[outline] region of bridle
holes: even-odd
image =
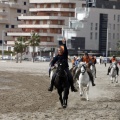
[[[85,64],[82,64],[80,67],[82,75],[84,75],[85,71],[86,73],[86,69],[87,69]]]

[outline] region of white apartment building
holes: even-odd
[[[84,52],[85,51],[91,52],[96,52],[100,53],[104,55],[106,54],[106,48],[109,52],[113,51],[113,52],[117,51],[117,47],[116,45],[117,41],[120,41],[120,9],[116,9],[90,8],[76,8],[76,18],[69,21],[70,22],[70,26],[66,28],[65,26],[63,29],[63,35],[67,38],[68,42],[67,41],[69,49],[75,49],[76,52],[80,50],[80,51]],[[75,43],[76,41],[76,45]]]
[[[49,49],[54,48],[58,45],[58,41],[56,40],[59,38],[57,37],[62,35],[62,28],[69,25],[69,19],[75,17],[75,8],[78,7],[82,7],[86,5],[86,1],[78,0],[29,0],[29,3],[34,7],[29,8],[30,15],[29,16],[23,15],[17,17],[24,23],[18,25],[18,28],[22,29],[22,32],[8,32],[7,35],[10,36],[14,36],[14,38],[15,39],[19,36],[21,36],[30,37],[32,31],[39,33],[40,37],[40,47],[43,47],[46,49]],[[36,51],[39,51],[40,48],[38,47],[36,47]],[[30,53],[32,50],[32,49],[30,46],[29,49]],[[12,44],[14,44],[14,40],[11,43]]]
[[[27,15],[28,13],[29,4],[29,0],[0,0],[0,50],[11,50],[9,51],[13,50],[11,46],[13,42],[12,42],[14,38],[11,36],[7,36],[7,32],[15,32],[13,31],[20,32],[21,30],[20,28],[18,31],[17,27],[18,29],[18,24],[20,24],[23,22],[19,20],[18,17],[18,16],[22,14]],[[5,44],[2,44],[3,43]]]

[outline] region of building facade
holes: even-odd
[[[40,37],[40,47],[36,47],[36,51],[39,51],[39,49],[43,48],[46,50],[51,50],[51,49],[56,47],[58,43],[57,39],[62,33],[62,28],[69,25],[69,22],[68,22],[70,18],[74,18],[75,16],[75,8],[79,6],[85,6],[86,2],[85,1],[77,0],[40,0],[29,0],[29,1],[32,6],[33,7],[29,8],[30,15],[28,16],[24,15],[18,16],[19,20],[20,20],[25,23],[23,23],[18,25],[19,26],[17,27],[22,29],[22,32],[13,32],[15,33],[9,32],[6,34],[9,36],[13,36],[15,40],[18,36],[20,36],[31,37],[31,32],[35,31],[33,32],[39,33]],[[30,52],[33,50],[31,49],[33,48],[29,47]],[[14,44],[14,40],[13,43],[11,44]]]
[[[1,0],[0,3],[0,50],[10,50],[10,51],[14,49],[11,49],[11,44],[13,40],[13,37],[7,36],[7,32],[11,32],[15,31],[17,32],[22,30],[20,28],[18,31],[17,27],[18,29],[18,24],[22,23],[21,22],[18,18],[18,16],[22,14],[27,15],[28,13],[29,3],[28,1],[30,0]]]
[[[75,52],[77,52],[79,48],[80,50],[81,51],[86,51],[91,52],[102,53],[104,56],[106,53],[106,48],[108,52],[109,51],[113,51],[113,52],[117,51],[117,47],[116,44],[120,39],[120,10],[116,9],[117,10],[111,9],[92,8],[88,8],[81,10],[80,11],[80,7],[76,13],[76,20],[73,20],[69,21],[73,23],[71,25],[69,28],[65,28],[63,29],[64,33],[64,35],[67,39],[68,41],[68,45],[70,49],[75,49]],[[76,42],[73,40],[78,40],[80,44],[76,44],[76,46],[72,45]],[[84,42],[83,40],[84,37]],[[82,42],[81,40],[82,38]]]

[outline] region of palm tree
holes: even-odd
[[[39,46],[40,42],[40,37],[38,33],[33,32],[31,35],[31,37],[28,44],[30,45],[28,46],[32,46],[33,50],[32,57],[34,63],[35,55],[35,47],[38,46]]]
[[[24,53],[27,46],[26,39],[23,37],[21,36],[17,38],[17,41],[15,41],[14,50],[17,54],[16,59],[16,63],[18,63],[18,55],[20,52],[20,64],[22,61],[22,57],[23,51]]]

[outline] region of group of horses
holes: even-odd
[[[54,66],[51,71],[50,76],[50,80],[51,80],[53,75],[56,70],[57,72],[55,73],[57,73],[55,78],[54,85],[57,90],[57,91],[59,95],[59,99],[62,107],[65,108],[67,107],[67,104],[69,92],[70,84],[68,84],[68,78],[67,74],[65,70],[64,63],[64,61],[59,61],[56,65],[58,66]],[[87,71],[87,67],[88,67],[86,63],[84,62],[80,62],[78,66],[77,67],[73,66],[70,70],[73,76],[74,76],[78,69],[79,70],[81,71],[79,75],[79,78],[78,79],[74,79],[74,85],[78,85],[76,87],[78,86],[79,88],[79,92],[80,96],[83,96],[83,94],[88,102],[89,98],[89,90],[90,82],[90,78]],[[116,64],[113,63],[111,66],[111,70],[110,75],[112,82],[116,82],[116,83],[118,82],[116,68]],[[96,65],[92,64],[90,65],[90,69],[92,73],[94,80],[96,77],[96,71],[95,66]]]

